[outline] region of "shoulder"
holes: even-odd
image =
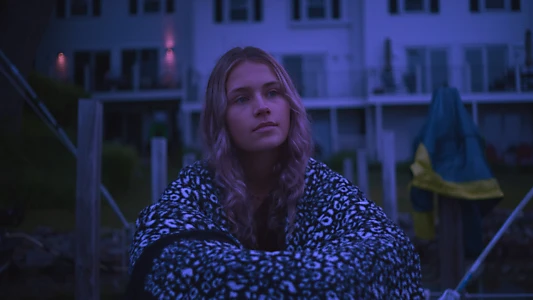
[[[209,166],[208,162],[204,160],[200,160],[182,168],[179,173],[175,181],[181,183],[186,183],[192,185],[199,185],[203,183],[210,183],[213,178],[213,174],[212,170]]]
[[[326,164],[313,158],[310,158],[306,170],[306,179],[309,180],[308,185],[312,185],[334,183],[341,183],[347,185],[351,185],[351,182],[343,176],[337,172],[333,170]]]
[[[212,170],[207,162],[203,160],[199,160],[190,165],[183,167],[179,172],[177,177],[170,183],[169,187],[165,193],[166,195],[171,194],[181,193],[181,196],[188,196],[188,194],[193,193],[197,195],[200,193],[204,194],[207,193],[212,193],[214,189],[213,178],[214,178]],[[163,195],[163,199],[166,199],[165,195]]]
[[[306,171],[306,187],[307,195],[315,198],[317,197],[322,198],[328,196],[332,196],[339,193],[344,194],[356,194],[361,197],[362,195],[358,188],[351,182],[342,175],[332,169],[326,164],[315,159],[311,158],[308,163]]]

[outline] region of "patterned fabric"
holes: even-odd
[[[305,194],[297,206],[298,212],[294,229],[290,235],[286,229],[286,250],[270,252],[246,249],[229,231],[229,225],[218,199],[220,192],[214,184],[213,175],[203,161],[184,168],[163,194],[159,202],[142,210],[136,224],[137,228],[130,252],[130,273],[141,267],[135,264],[144,259],[146,271],[136,275],[141,279],[135,288],[157,299],[341,299],[421,299],[422,294],[419,258],[409,240],[399,227],[386,217],[381,208],[366,198],[360,190],[343,177],[312,158],[307,166]],[[165,239],[158,251],[146,251],[153,245]],[[221,238],[209,238],[218,234]]]

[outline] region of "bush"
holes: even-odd
[[[0,138],[0,161],[5,162],[1,178],[3,183],[0,192],[0,201],[3,206],[23,206],[29,209],[53,209],[57,208],[68,209],[74,208],[75,200],[76,170],[75,172],[76,162],[73,156],[54,134],[29,106],[25,105],[24,110],[22,129],[21,135],[13,139],[4,137]],[[75,144],[75,131],[77,124],[77,107],[78,99],[90,97],[86,92],[75,86],[33,72],[27,78],[30,85],[62,128],[70,134],[71,139]]]
[[[327,162],[327,165],[333,170],[337,172],[342,173],[343,171],[344,160],[349,157],[352,161],[354,170],[356,170],[356,167],[357,155],[356,151],[341,151],[331,156]]]
[[[130,188],[136,171],[140,164],[140,158],[135,148],[112,142],[110,143],[104,143],[102,151],[102,182],[108,188],[111,193],[118,192],[122,192]]]
[[[356,172],[357,168],[357,151],[341,151],[329,157],[331,158],[326,162],[329,167],[333,170],[342,174],[344,165],[344,160],[347,158],[351,158],[354,172]],[[401,161],[396,164],[397,171],[406,171],[410,169],[411,161]],[[369,171],[381,171],[381,163],[378,161],[367,161]]]
[[[31,72],[28,77],[28,82],[38,96],[47,107],[58,123],[64,128],[76,128],[77,124],[77,113],[78,99],[83,98],[90,98],[90,94],[89,94],[81,88],[43,75],[35,72]]]

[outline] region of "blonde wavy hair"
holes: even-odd
[[[293,230],[297,203],[304,193],[305,183],[305,171],[313,150],[313,143],[308,116],[299,95],[286,70],[270,55],[261,49],[254,47],[237,47],[228,51],[219,59],[210,75],[205,96],[205,101],[201,117],[201,122],[206,158],[215,173],[215,183],[221,188],[222,192],[220,199],[222,206],[232,226],[232,233],[242,241],[246,241],[255,247],[257,243],[254,227],[254,210],[249,204],[250,198],[244,178],[244,173],[236,154],[236,150],[227,128],[225,118],[228,100],[226,96],[226,82],[229,74],[237,65],[245,61],[265,64],[270,67],[281,84],[282,88],[281,92],[290,105],[290,126],[287,139],[281,147],[282,157],[274,169],[275,173],[279,175],[277,184],[271,195],[273,203],[269,220],[268,228],[277,228],[286,221],[284,214],[277,213],[286,208],[289,233]]]

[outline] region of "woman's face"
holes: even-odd
[[[226,84],[226,94],[228,101],[226,116],[226,123],[232,139],[236,147],[243,151],[252,152],[266,151],[275,149],[281,145],[287,138],[290,125],[290,105],[281,93],[281,84],[270,67],[262,63],[244,62],[236,66],[229,75]]]

